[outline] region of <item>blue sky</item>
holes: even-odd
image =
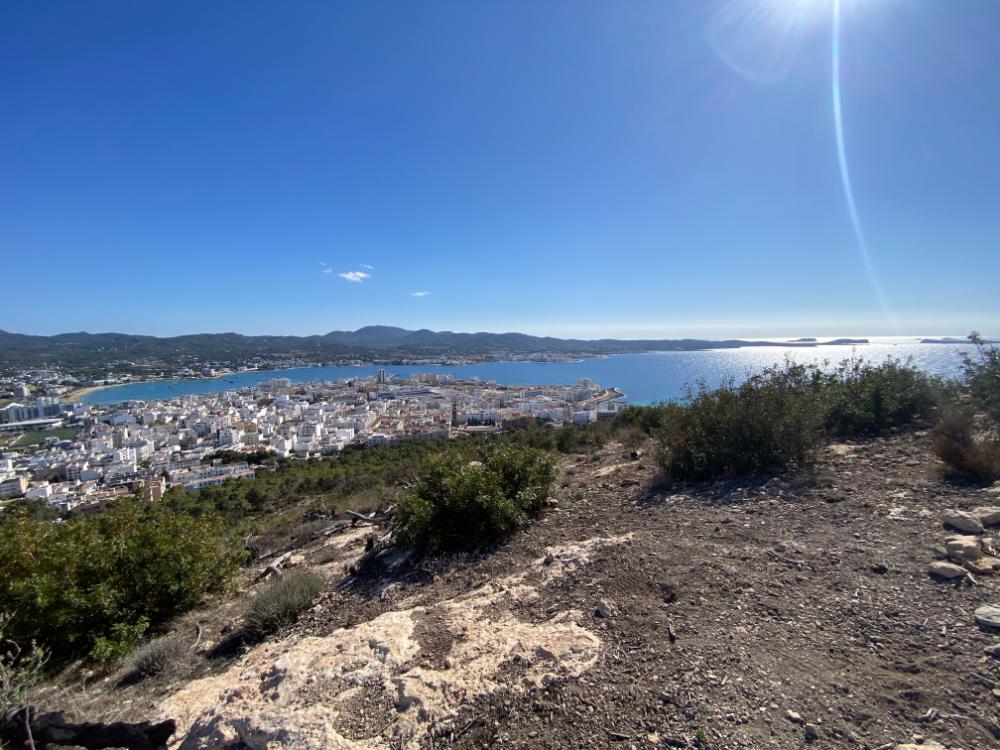
[[[845,144],[857,207],[890,316],[881,308],[851,225],[838,166],[831,92],[831,0],[488,2],[75,2],[11,0],[0,4],[0,239],[3,284],[0,328],[34,334],[76,330],[171,334],[201,331],[306,334],[375,323],[457,330],[513,330],[569,336],[722,336],[1000,333],[1000,4],[992,0],[842,0],[841,77]]]

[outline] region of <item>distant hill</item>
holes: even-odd
[[[247,336],[235,333],[194,334],[171,337],[159,337],[113,333],[66,333],[50,336],[36,336],[0,331],[0,366],[6,369],[47,365],[60,365],[73,368],[102,368],[113,362],[124,361],[164,367],[176,367],[207,362],[234,365],[256,358],[266,359],[297,358],[313,361],[327,361],[348,358],[411,358],[451,356],[556,354],[581,356],[650,351],[685,351],[756,346],[816,346],[815,338],[791,343],[730,339],[718,341],[697,339],[631,340],[602,339],[586,340],[533,336],[517,332],[494,333],[489,332],[461,333],[448,331],[412,330],[397,327],[373,325],[353,331],[331,331],[325,334],[308,336]],[[829,343],[868,343],[864,340],[844,340]]]

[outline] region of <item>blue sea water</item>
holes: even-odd
[[[404,376],[419,373],[447,373],[461,379],[479,378],[507,385],[572,384],[585,377],[605,387],[614,387],[625,393],[630,402],[640,404],[679,397],[684,394],[685,386],[701,380],[714,387],[728,378],[742,379],[771,364],[779,363],[788,358],[798,362],[837,362],[852,355],[880,363],[888,357],[910,362],[928,372],[945,376],[955,376],[961,373],[962,353],[972,351],[971,346],[960,344],[922,344],[906,338],[879,338],[866,345],[848,346],[823,345],[806,348],[774,346],[683,352],[657,352],[619,355],[568,362],[492,362],[461,366],[410,365],[383,367],[387,372]],[[367,377],[376,374],[380,366],[366,365],[353,367],[316,367],[237,373],[218,378],[156,381],[113,387],[92,392],[82,399],[85,403],[110,404],[130,400],[165,400],[180,396],[218,392],[248,387],[275,377],[284,377],[296,382]]]

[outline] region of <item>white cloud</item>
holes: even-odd
[[[320,266],[326,267],[328,264],[326,262],[322,261],[320,261]]]
[[[370,270],[374,270],[374,268],[372,265],[364,264],[360,264],[362,268],[364,268]]]
[[[326,267],[320,270],[324,274],[330,274],[333,272],[333,268],[329,267]]]
[[[416,297],[424,297],[428,296],[432,293],[428,291],[414,291],[416,292],[411,292],[411,296]]]
[[[367,273],[359,271],[349,271],[351,272],[340,273],[339,277],[347,281],[355,283],[361,283],[363,280],[371,277],[371,275]]]

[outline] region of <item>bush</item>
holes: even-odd
[[[905,365],[891,358],[879,365],[873,365],[856,358],[842,361],[832,373],[823,375],[817,382],[825,413],[824,426],[828,434],[841,437],[852,437],[876,434],[927,417],[935,410],[943,389],[941,382],[909,365]]]
[[[1000,479],[1000,350],[986,346],[978,333],[974,332],[968,337],[976,347],[978,359],[964,356],[964,381],[965,397],[963,405],[954,407],[945,414],[935,432],[934,451],[945,464],[949,475],[977,482],[989,482]]]
[[[173,634],[149,641],[138,649],[132,658],[130,673],[139,679],[157,676],[174,670],[190,661],[192,653],[190,643],[176,634]]]
[[[262,638],[295,621],[300,613],[311,605],[312,601],[325,589],[325,582],[320,576],[309,571],[295,570],[273,580],[262,589],[249,605],[245,620],[245,633],[254,638]]]
[[[935,453],[946,465],[949,474],[977,482],[990,482],[1000,478],[1000,443],[983,437],[976,439],[972,415],[967,412],[949,413],[943,417],[935,432],[933,445]]]
[[[845,360],[829,372],[816,365],[798,365],[787,361],[783,366],[768,368],[737,386],[731,381],[712,391],[703,384],[687,395],[686,403],[665,405],[637,416],[659,427],[661,463],[668,478],[691,480],[751,474],[809,461],[818,445],[827,437],[855,437],[875,434],[930,416],[936,409],[945,387],[943,382],[891,358],[876,366],[857,359]]]
[[[396,540],[402,545],[432,551],[473,547],[494,542],[507,536],[538,512],[555,482],[555,465],[550,455],[537,449],[515,445],[490,446],[479,453],[479,460],[471,461],[462,453],[448,452],[433,459],[420,476],[413,492],[398,504],[395,519]]]
[[[698,480],[715,477],[748,474],[808,460],[817,446],[823,416],[813,392],[819,372],[812,368],[789,363],[779,368],[770,368],[737,386],[731,381],[712,391],[702,382],[697,392],[689,392],[687,404],[672,404],[667,407],[660,436],[660,456],[663,469],[668,479]]]
[[[990,346],[986,346],[978,332],[973,332],[968,338],[976,347],[978,359],[967,356],[964,359],[964,371],[966,383],[974,407],[984,413],[994,429],[1000,426],[1000,349]]]
[[[245,556],[240,539],[230,536],[224,523],[212,516],[197,518],[171,512],[160,504],[148,504],[131,500],[120,502],[100,514],[78,517],[61,524],[34,521],[26,517],[15,518],[0,526],[0,611],[11,612],[10,631],[14,639],[24,642],[36,639],[58,659],[86,655],[102,661],[117,659],[136,645],[148,627],[153,627],[199,603],[206,594],[225,591]]]

